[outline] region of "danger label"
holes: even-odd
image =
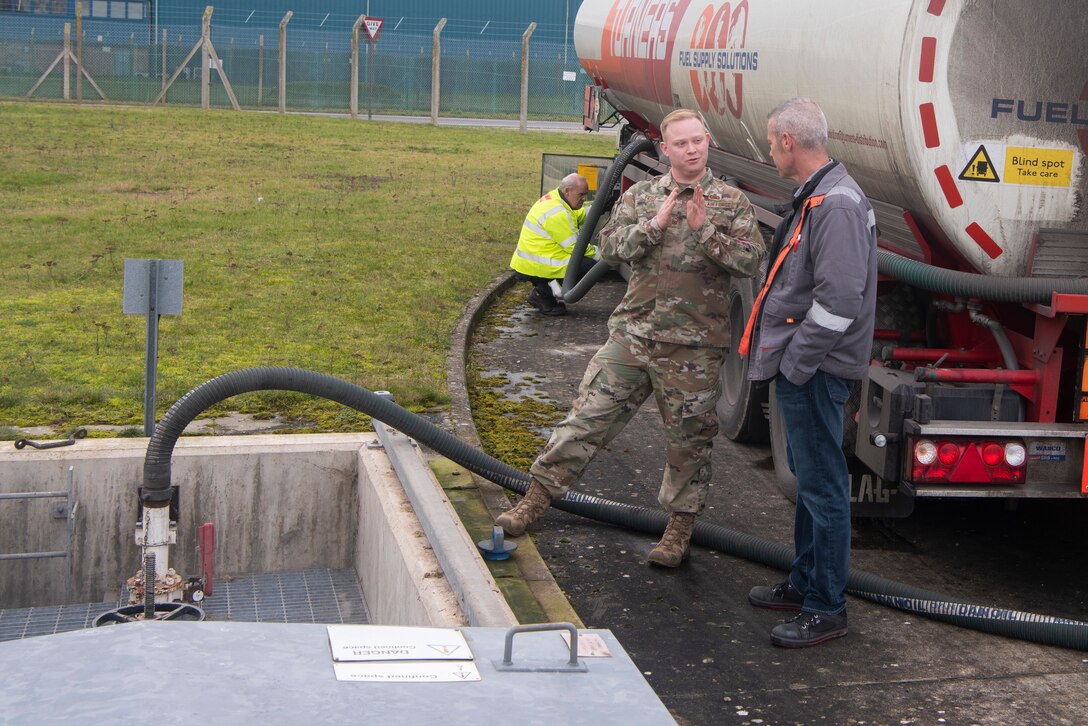
[[[1071,175],[1073,163],[1073,151],[1068,149],[1034,148],[1010,146],[1006,148],[1004,171],[1005,182],[1011,184],[1020,184],[1054,186],[1069,186],[1071,182]]]
[[[984,145],[980,145],[960,174],[958,179],[968,181],[999,182],[999,177],[992,161]]]

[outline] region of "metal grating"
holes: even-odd
[[[7,641],[82,629],[90,627],[97,616],[102,613],[117,608],[117,603],[102,602],[89,604],[79,604],[45,607],[36,607],[17,609],[0,609],[0,641]]]
[[[205,600],[203,608],[209,620],[256,622],[342,624],[369,624],[369,614],[354,570],[349,568],[237,575],[214,582],[214,595]],[[0,609],[0,642],[88,628],[99,614],[117,608],[119,603],[102,602],[98,603],[12,609]],[[127,604],[127,597],[122,597],[122,602]]]
[[[1088,277],[1088,233],[1081,231],[1053,229],[1040,229],[1036,237],[1031,270],[1029,274],[1034,277],[1081,278]]]
[[[203,606],[209,619],[233,621],[258,622],[348,624],[368,624],[369,616],[355,572],[351,568],[335,570],[331,569],[239,575],[228,580],[224,579],[214,582],[214,595],[208,598]]]

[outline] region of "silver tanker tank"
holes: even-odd
[[[751,189],[777,191],[766,140],[766,115],[780,100],[803,95],[819,101],[830,121],[830,155],[842,161],[877,205],[883,228],[900,224],[900,251],[914,257],[929,258],[928,246],[911,243],[914,231],[948,245],[976,271],[995,276],[1023,276],[1029,271],[1034,235],[1042,229],[1072,232],[1074,258],[1083,264],[1088,255],[1081,240],[1088,231],[1088,51],[1088,14],[1082,0],[834,0],[741,0],[733,3],[696,0],[584,0],[576,17],[575,44],[583,67],[628,119],[650,131],[674,107],[700,110],[720,156]]]

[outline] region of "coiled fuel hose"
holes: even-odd
[[[325,374],[294,368],[263,367],[234,371],[205,382],[188,392],[166,412],[150,439],[145,458],[142,496],[144,503],[162,503],[170,500],[171,460],[174,447],[184,428],[206,409],[234,395],[263,390],[282,390],[314,395],[343,404],[401,431],[469,470],[509,490],[523,495],[528,487],[528,475],[484,453],[389,400],[363,388]],[[1018,611],[969,604],[963,600],[920,589],[852,568],[849,573],[847,589],[852,595],[940,621],[1018,639],[1088,651],[1088,623]],[[601,522],[652,535],[661,535],[668,520],[664,511],[616,502],[572,491],[552,504],[556,508]],[[692,541],[696,544],[785,571],[789,569],[794,555],[789,547],[706,521],[696,521]]]

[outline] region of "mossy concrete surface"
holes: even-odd
[[[555,582],[532,541],[531,536],[524,536],[513,540],[518,546],[509,559],[500,561],[486,560],[487,564],[505,598],[521,623],[570,622],[581,628],[585,626]],[[428,463],[473,541],[491,540],[494,517],[488,509],[480,487],[480,478],[449,459],[433,456]]]

